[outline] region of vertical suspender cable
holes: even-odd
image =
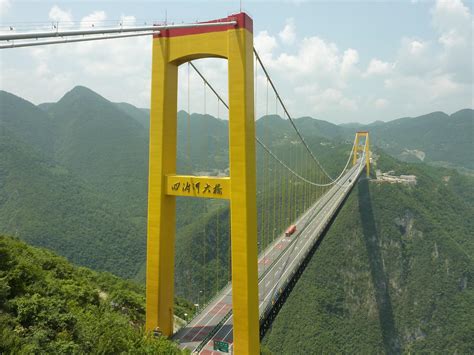
[[[277,91],[275,86],[261,60],[254,47],[254,53],[256,58],[263,70],[278,99],[281,104],[283,109],[287,116],[297,135],[315,162],[321,169],[325,174],[331,181],[333,180],[330,175],[326,172],[322,166],[308,146],[304,138],[299,131],[290,115],[285,106]]]
[[[189,169],[188,173],[190,174],[192,173],[192,169],[190,155],[190,119],[191,115],[190,100],[190,68],[189,63],[188,61],[187,74],[187,98],[188,114],[187,118],[186,139],[186,152],[188,168]]]
[[[273,172],[273,216],[272,221],[273,219],[272,230],[272,242],[274,241],[275,237],[276,225],[275,227],[276,221],[276,194],[277,190],[276,181],[277,177],[276,172],[276,165],[274,161]],[[278,101],[276,95],[275,96],[275,113],[278,117]]]
[[[216,293],[218,293],[219,289],[219,266],[220,262],[219,249],[219,220],[220,210],[218,210],[216,214]]]
[[[266,248],[269,243],[269,237],[270,217],[268,212],[269,210],[269,179],[270,173],[268,167],[269,162],[268,155],[263,152],[264,167],[264,171],[263,196],[263,205],[262,218],[264,227],[263,232],[263,236],[262,251]],[[265,117],[263,122],[264,126],[264,130],[263,135],[265,141],[268,145],[269,138],[268,140],[269,113],[268,108],[268,79],[266,83],[265,102]],[[267,261],[264,264],[265,271],[267,267]]]
[[[204,83],[204,115],[208,114],[207,113],[206,100],[206,93],[207,85],[205,81]]]

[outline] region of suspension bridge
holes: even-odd
[[[304,269],[336,215],[364,170],[369,177],[370,157],[368,132],[357,132],[352,145],[347,145],[347,159],[333,177],[318,159],[313,143],[306,140],[305,135],[288,111],[269,73],[253,44],[253,20],[243,12],[222,19],[195,24],[159,25],[129,28],[74,30],[0,34],[0,49],[45,45],[151,35],[153,40],[148,209],[146,330],[171,337],[184,349],[203,354],[233,353],[240,354],[259,354],[259,342]],[[227,255],[219,256],[220,246],[216,246],[214,295],[210,290],[196,290],[209,298],[205,305],[200,304],[197,314],[175,333],[173,326],[175,235],[176,205],[176,197],[192,197],[228,200],[230,213]],[[215,97],[218,105],[228,110],[228,176],[197,175],[190,167],[185,174],[177,174],[177,110],[178,66],[188,64],[188,104],[187,159],[190,159],[190,136],[189,81],[190,69],[195,71],[204,84],[204,108],[208,89]],[[192,61],[208,57],[228,59],[228,103]],[[287,127],[281,135],[275,134],[271,120],[265,119],[256,130],[255,102],[263,97],[266,119],[272,113],[281,115]],[[221,258],[226,260],[227,277],[223,279]],[[219,217],[214,235],[219,244]],[[202,256],[197,254],[195,259],[206,259],[206,248]],[[205,273],[203,285],[210,284]],[[262,77],[264,85],[259,87]]]

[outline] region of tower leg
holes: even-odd
[[[230,100],[229,133],[231,189],[231,230],[233,309],[234,320],[233,325],[234,353],[239,354],[259,354],[259,320],[258,297],[258,276],[256,202],[256,173],[253,80],[253,37],[251,33],[243,29],[229,32],[229,81],[229,96]]]
[[[175,196],[166,195],[166,175],[176,173],[177,99],[177,66],[167,61],[168,38],[162,38],[153,41],[153,54],[151,102],[149,154],[148,209],[147,244],[146,302],[146,330],[151,331],[160,330],[163,335],[170,336],[173,332],[174,271],[175,235]]]

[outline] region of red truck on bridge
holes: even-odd
[[[288,237],[292,235],[296,230],[296,225],[290,225],[285,232],[285,236]]]

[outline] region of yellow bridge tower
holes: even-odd
[[[214,22],[226,22],[235,21],[235,25],[211,26],[163,30],[153,38],[149,165],[148,196],[147,257],[146,292],[146,330],[152,331],[158,328],[164,335],[172,336],[173,328],[175,230],[175,196],[186,196],[229,199],[231,215],[231,248],[233,327],[234,350],[236,354],[259,354],[258,272],[257,261],[256,167],[255,146],[253,60],[253,22],[244,12]],[[229,119],[229,145],[230,177],[181,176],[176,174],[177,132],[177,98],[178,66],[189,61],[208,57],[228,59]]]
[[[355,142],[353,150],[353,165],[355,165],[357,161],[358,157],[358,151],[365,152],[366,172],[366,176],[369,177],[370,175],[370,161],[369,138],[369,132],[367,131],[358,131],[360,132],[356,132]],[[361,138],[363,141],[363,145],[361,145]]]

